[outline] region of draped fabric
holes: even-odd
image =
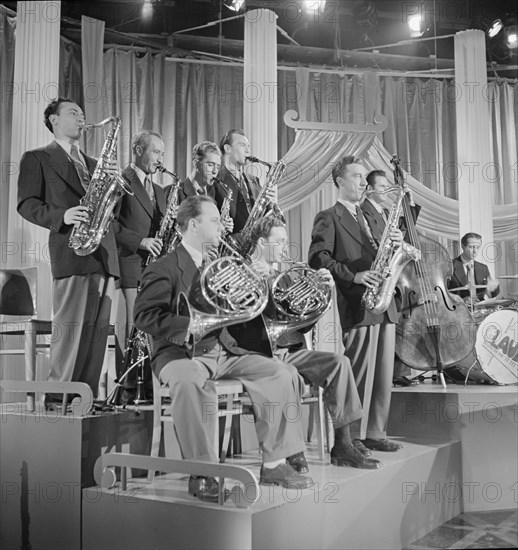
[[[83,107],[87,123],[97,123],[104,119],[103,114],[103,100],[105,96],[103,68],[103,51],[105,22],[82,15],[81,30],[82,38],[81,42],[84,103]],[[84,138],[86,143],[84,151],[95,157],[102,148],[104,141],[104,132],[96,129],[85,133]],[[110,130],[111,126],[107,124],[106,131]]]
[[[8,16],[4,7],[0,5],[0,122],[0,240],[2,244],[7,241],[7,233],[9,213],[9,181],[10,173],[15,169],[15,165],[11,163],[12,114],[14,89],[14,59],[15,37],[16,18]],[[2,257],[2,265],[6,258]]]
[[[278,69],[278,158],[284,157],[289,163],[286,182],[279,186],[279,198],[288,218],[290,237],[302,260],[306,257],[312,222],[316,213],[334,203],[337,194],[329,178],[331,165],[341,152],[350,150],[361,155],[367,167],[392,170],[388,162],[392,154],[399,154],[418,202],[423,205],[418,226],[433,236],[458,239],[457,171],[455,110],[457,89],[454,82],[446,79],[372,75],[310,69],[300,68]],[[202,140],[218,141],[229,128],[243,127],[243,67],[229,64],[174,60],[163,56],[111,49],[103,53],[104,68],[103,117],[119,115],[123,122],[118,146],[119,162],[124,167],[131,159],[131,137],[140,129],[152,129],[163,134],[166,147],[164,166],[183,177],[190,171],[192,147]],[[517,272],[515,248],[517,225],[516,219],[517,181],[516,137],[518,124],[518,82],[494,81],[487,85],[488,106],[491,130],[491,159],[495,166],[492,184],[496,245],[494,274],[513,274]],[[388,119],[388,128],[378,137],[371,134],[320,134],[312,139],[307,131],[296,131],[283,123],[284,112],[293,108],[307,121],[363,124],[371,121],[372,112],[381,113]],[[60,90],[82,104],[81,49],[61,39]],[[6,82],[12,82],[12,28],[0,8],[0,84],[3,92]],[[3,122],[0,126],[0,152],[5,160],[12,134],[9,126]],[[2,210],[10,189],[5,185],[0,188]],[[328,327],[327,340],[336,341],[335,327]],[[9,121],[9,98],[0,107]],[[163,176],[163,184],[169,184],[169,177]],[[7,217],[1,216],[3,229]],[[9,211],[10,219],[17,213]]]

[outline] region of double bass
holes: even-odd
[[[475,323],[466,305],[460,297],[448,292],[447,280],[452,274],[452,261],[445,247],[439,243],[417,232],[413,215],[409,203],[408,196],[404,196],[403,209],[407,230],[407,241],[421,252],[421,259],[412,261],[403,269],[397,284],[401,297],[401,304],[398,322],[396,326],[396,354],[405,365],[420,370],[437,370],[444,386],[443,369],[456,364],[470,355],[474,348]],[[394,175],[397,184],[403,184],[403,174],[397,156],[393,156],[391,162],[394,166]]]

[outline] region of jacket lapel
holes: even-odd
[[[123,171],[123,176],[129,181],[135,197],[140,203],[148,215],[153,219],[153,205],[149,196],[146,190],[133,168],[129,167]]]
[[[338,202],[335,205],[335,212],[340,223],[345,230],[360,244],[364,244],[364,239],[363,241],[359,225],[352,215],[342,203]]]
[[[46,151],[49,155],[49,165],[60,178],[66,183],[81,197],[85,194],[85,191],[78,176],[76,168],[73,162],[62,147],[57,142],[53,141],[46,147]]]
[[[178,268],[180,272],[180,277],[182,281],[184,288],[189,289],[197,269],[190,255],[181,243],[177,246],[176,250],[178,258]]]

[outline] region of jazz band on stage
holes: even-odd
[[[202,422],[202,407],[218,403],[213,381],[225,377],[240,380],[254,406],[256,433],[262,455],[260,482],[297,490],[311,486],[301,422],[288,419],[282,406],[272,411],[272,403],[300,405],[305,383],[320,387],[335,432],[330,462],[337,467],[382,468],[379,452],[396,452],[402,445],[386,437],[395,356],[410,367],[414,366],[398,340],[400,316],[416,309],[404,294],[398,297],[398,278],[415,281],[425,260],[415,228],[418,210],[402,181],[397,159],[393,159],[395,187],[391,187],[384,171],[369,173],[359,158],[345,154],[333,166],[332,177],[338,196],[335,204],[317,214],[313,225],[307,263],[292,261],[285,256],[289,241],[283,214],[275,202],[276,187],[287,169],[282,161],[272,164],[263,185],[245,169],[254,159],[246,134],[240,129],[229,130],[218,144],[206,140],[194,146],[191,172],[182,180],[163,166],[164,142],[159,133],[144,129],[132,138],[133,161],[121,172],[115,155],[121,120],[115,117],[87,126],[82,109],[71,99],[59,98],[48,105],[43,118],[54,139],[48,146],[26,152],[21,159],[18,187],[18,212],[24,218],[49,230],[53,284],[53,325],[76,327],[74,337],[52,340],[50,381],[85,381],[97,396],[116,284],[125,303],[120,311],[116,374],[126,404],[136,398],[137,371],[126,357],[145,348],[150,355],[153,372],[169,390],[176,434],[183,459],[217,461],[212,444],[216,418]],[[474,310],[476,303],[498,295],[498,286],[485,265],[475,261],[482,237],[470,232],[462,238],[462,254],[453,261],[444,292],[456,305]],[[319,319],[329,310],[335,292],[346,354],[319,351],[317,342],[308,350],[307,340]],[[449,363],[434,316],[441,317],[440,304],[422,320],[436,356],[428,369],[442,371]],[[109,131],[98,161],[80,151],[79,142],[84,130],[106,125]],[[188,493],[205,501],[217,501],[219,490],[216,479],[190,476]],[[45,395],[45,408],[67,407],[58,394]],[[397,197],[390,211],[383,204],[389,190]],[[172,177],[163,188],[157,181],[158,172]]]

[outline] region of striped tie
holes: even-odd
[[[85,190],[87,190],[91,179],[90,175],[79,154],[78,148],[75,144],[71,146],[71,150],[70,155],[73,161],[79,177],[81,183]]]

